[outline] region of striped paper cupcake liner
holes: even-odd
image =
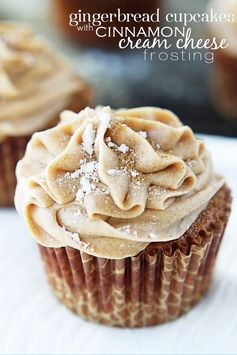
[[[206,292],[210,284],[212,277],[217,254],[230,212],[230,205],[231,201],[230,190],[225,186],[214,197],[204,211],[184,235],[177,240],[164,243],[150,243],[148,247],[136,256],[117,260],[101,258],[90,255],[70,247],[60,248],[50,248],[39,246],[50,285],[58,299],[76,313],[85,319],[110,325],[125,327],[139,327],[159,324],[176,318],[186,312],[199,301]]]
[[[10,137],[4,140],[0,145],[0,207],[6,206],[5,207],[13,205],[16,183],[15,170],[18,160],[22,158],[24,154],[26,146],[31,136],[26,136],[24,137]]]

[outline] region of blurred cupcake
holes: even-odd
[[[28,146],[25,156],[17,166],[17,186],[15,200],[17,209],[24,218],[30,231],[39,245],[49,282],[56,296],[73,311],[86,319],[111,325],[133,327],[153,325],[174,319],[191,308],[208,289],[220,243],[229,217],[231,200],[230,191],[223,178],[213,174],[211,158],[203,142],[195,137],[191,129],[183,125],[175,115],[167,110],[146,107],[136,109],[112,111],[109,107],[100,107],[95,110],[86,109],[77,114],[67,111],[61,114],[62,122],[56,127],[34,135]]]
[[[70,67],[66,62],[55,54],[44,40],[34,34],[31,28],[25,24],[0,22],[0,29],[0,140],[0,206],[5,206],[13,204],[15,186],[15,168],[17,161],[24,155],[25,147],[33,132],[51,127],[57,122],[59,113],[64,109],[68,108],[78,111],[91,103],[91,92],[88,86]]]
[[[229,43],[228,47],[224,49],[218,49],[215,53],[215,60],[211,80],[212,80],[211,84],[212,88],[214,104],[225,118],[237,120],[237,0],[215,0],[210,3],[209,7],[218,13],[227,13],[231,20],[230,22],[209,23],[209,28],[211,35],[218,38],[219,40],[223,39],[227,39]]]
[[[159,24],[156,22],[135,22],[132,17],[128,22],[124,21],[120,23],[115,16],[112,22],[106,21],[102,23],[103,29],[103,35],[106,34],[103,38],[96,35],[95,27],[92,29],[78,31],[76,26],[70,26],[69,22],[70,14],[78,15],[78,11],[81,10],[81,14],[86,14],[92,17],[95,14],[105,13],[106,14],[112,14],[117,12],[118,8],[124,13],[134,14],[137,13],[141,14],[146,13],[150,14],[155,13],[160,6],[160,0],[148,0],[144,1],[130,0],[131,1],[123,0],[116,0],[108,1],[104,0],[100,1],[74,0],[69,1],[65,0],[54,0],[54,7],[61,28],[67,36],[74,40],[86,45],[90,45],[111,47],[116,46],[120,38],[118,35],[109,37],[107,27],[118,27],[118,28],[127,26],[132,31],[134,27],[138,30],[141,26],[145,30],[149,27],[155,27]],[[75,20],[79,22],[78,26],[88,25],[88,21],[82,22],[78,16]]]

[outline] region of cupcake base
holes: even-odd
[[[25,152],[26,146],[31,138],[31,134],[26,136],[16,137],[7,137],[4,141],[0,143],[0,207],[8,207],[13,206],[16,183],[15,170],[17,163],[23,156]],[[69,109],[78,112],[87,106],[90,106],[93,96],[91,88],[87,84],[83,84],[82,88],[79,93],[74,94],[71,99],[70,104],[64,109]],[[41,127],[41,131],[52,127],[58,123],[59,117],[59,111],[46,127]]]
[[[39,246],[50,285],[58,299],[76,313],[85,319],[109,325],[124,327],[138,327],[156,325],[176,318],[186,312],[199,301],[208,289],[212,277],[215,261],[222,237],[224,233],[230,212],[231,199],[229,187],[224,186],[212,199],[206,208],[185,234],[177,240],[163,243],[150,243],[148,247],[136,256],[118,260],[113,260],[95,257],[70,247],[62,248],[50,248]]]

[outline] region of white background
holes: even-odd
[[[0,353],[20,354],[69,354],[73,353],[82,354],[159,354],[163,353],[184,354],[232,354],[237,353],[237,226],[236,218],[237,214],[237,204],[235,200],[231,217],[217,262],[215,278],[209,293],[202,302],[186,315],[168,324],[144,329],[124,329],[112,328],[87,322],[74,315],[55,299],[48,286],[38,251],[34,242],[27,232],[23,222],[13,209],[0,210]],[[208,137],[207,142],[214,158],[216,170],[224,175],[232,189],[234,197],[237,197],[237,140]]]

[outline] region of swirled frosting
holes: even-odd
[[[61,123],[54,128],[34,134],[29,144],[24,158],[18,163],[17,170],[18,182],[15,199],[17,209],[23,215],[30,230],[38,243],[51,247],[70,246],[87,252],[93,255],[110,258],[122,258],[135,255],[142,250],[151,242],[160,242],[176,239],[182,235],[196,219],[212,197],[223,184],[223,179],[214,175],[210,156],[203,142],[195,137],[191,129],[183,125],[175,115],[167,110],[149,107],[113,111],[108,107],[99,107],[94,110],[87,108],[78,114],[65,110],[61,115]]]
[[[66,108],[70,102],[72,95],[81,90],[83,84],[82,80],[75,76],[72,70],[62,58],[58,58],[45,41],[35,34],[31,28],[24,24],[16,23],[0,22],[0,141],[9,136],[18,136],[31,134],[45,126],[61,111]]]

